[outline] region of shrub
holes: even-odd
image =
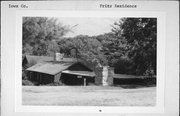
[[[131,60],[123,58],[119,58],[118,61],[114,61],[114,66],[113,64],[114,70],[114,72],[118,74],[124,74],[135,75],[136,71],[135,73],[135,69],[133,69],[133,62]]]
[[[22,78],[23,80],[27,80],[28,79],[27,74],[27,73],[24,69],[22,72]]]
[[[96,84],[94,83],[89,83],[86,85],[91,86],[96,86]]]
[[[22,85],[29,86],[33,86],[34,84],[34,83],[28,80],[22,80]]]
[[[49,86],[60,86],[64,84],[60,81],[61,82],[54,82],[46,85]]]

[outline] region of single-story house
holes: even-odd
[[[27,56],[23,58],[23,67],[24,65],[26,71],[26,75],[28,78],[28,80],[30,80],[39,84],[48,84],[56,82],[58,83],[62,83],[68,85],[88,85],[92,83],[96,84],[97,85],[109,85],[130,84],[136,84],[143,83],[147,81],[156,82],[156,78],[144,78],[144,76],[137,76],[121,74],[114,74],[114,68],[107,66],[99,67],[95,69],[91,68],[86,64],[81,61],[78,61],[74,59],[70,58],[63,58],[62,60],[58,61],[54,61],[54,57],[38,56]],[[32,61],[36,63],[33,66],[29,67],[27,66],[32,63]]]
[[[55,54],[55,57],[39,56],[35,56],[27,55],[25,56],[24,57],[22,63],[23,70],[25,70],[27,79],[28,79],[35,82],[39,84],[47,84],[55,82],[61,82],[68,85],[83,85],[83,84],[87,85],[91,83],[93,83],[99,85],[112,85],[113,83],[113,78],[112,78],[114,73],[113,68],[111,68],[107,66],[94,69],[91,68],[81,61],[77,61],[76,59],[70,58],[60,58],[60,60],[55,60],[57,56]]]
[[[79,62],[63,62],[65,61],[59,62],[50,61],[48,62],[44,62],[38,63],[29,68],[25,69],[28,71],[27,75],[29,80],[36,82],[40,84],[47,84],[55,82],[61,82],[67,85],[87,85],[90,83],[94,83],[95,79],[95,73],[90,69],[86,66]]]

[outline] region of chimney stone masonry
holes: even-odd
[[[99,68],[95,71],[96,75],[95,82],[98,86],[99,85],[107,86],[110,85],[108,86],[113,85],[113,81],[114,69],[113,67],[105,66]]]
[[[63,60],[64,54],[63,54],[56,52],[54,54],[54,61],[62,61]]]

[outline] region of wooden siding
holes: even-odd
[[[34,72],[28,72],[28,79],[33,82],[36,82],[38,84],[48,84],[54,82],[54,76],[52,75],[42,73]]]

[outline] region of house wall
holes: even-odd
[[[48,84],[54,82],[54,76],[52,75],[42,73],[30,71],[28,73],[28,80],[29,80],[38,84]]]
[[[43,74],[42,79],[43,79],[42,84],[47,84],[55,82],[54,81],[54,77],[55,79],[54,75],[52,75],[41,73]]]
[[[76,75],[64,73],[63,74],[62,72],[61,77],[60,79],[63,84],[68,85],[84,85],[84,79],[86,79],[86,85],[92,85],[90,84],[94,83],[94,77],[85,76],[81,76],[81,78],[77,77],[81,75]]]
[[[61,77],[61,81],[66,85],[83,85],[83,78],[77,78],[77,75],[68,74],[64,73],[62,73]]]

